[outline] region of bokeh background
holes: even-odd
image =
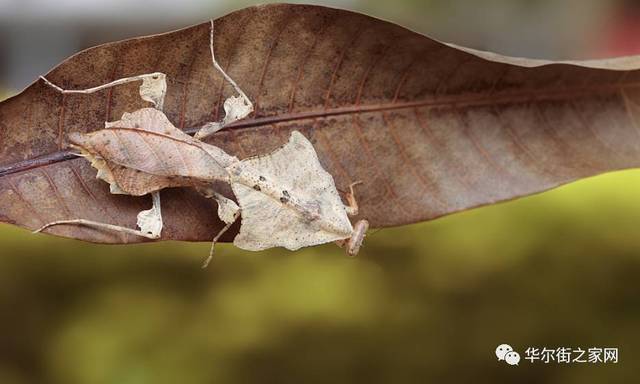
[[[543,194],[406,227],[373,231],[358,258],[348,259],[333,245],[298,251],[241,252],[229,245],[220,246],[215,261],[206,271],[199,268],[209,244],[164,243],[128,246],[101,246],[30,233],[7,225],[0,225],[0,383],[85,383],[324,383],[359,382],[378,383],[447,382],[596,383],[632,382],[640,372],[640,171],[632,170],[590,178]],[[640,9],[634,1],[576,0],[373,0],[333,0],[319,3],[360,11],[396,22],[445,41],[511,55],[553,59],[597,58],[640,53]],[[0,98],[16,93],[70,54],[98,43],[190,25],[250,5],[251,1],[185,0],[88,2],[81,0],[0,0]],[[619,364],[546,364],[522,361],[517,368],[495,361],[494,348],[500,343],[509,343],[522,354],[527,347],[619,347]]]

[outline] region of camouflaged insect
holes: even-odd
[[[255,251],[276,247],[283,247],[292,250],[334,241],[346,246],[350,256],[357,253],[368,227],[366,220],[358,221],[355,231],[348,216],[357,214],[357,204],[353,195],[353,184],[347,197],[349,205],[343,204],[332,176],[322,167],[312,143],[301,132],[293,131],[287,143],[270,153],[242,160],[200,140],[249,115],[254,110],[251,101],[216,62],[213,47],[213,25],[212,21],[210,46],[213,65],[233,86],[240,96],[232,96],[224,102],[225,116],[222,121],[205,124],[194,138],[174,126],[162,111],[166,89],[166,76],[160,72],[127,78],[86,90],[65,90],[42,78],[48,84],[61,92],[90,94],[106,88],[134,81],[142,81],[139,92],[141,97],[155,106],[124,114],[120,120],[105,123],[105,129],[85,134],[69,134],[69,143],[97,169],[97,177],[109,183],[111,193],[140,196],[151,193],[153,205],[151,209],[140,212],[138,216],[138,230],[80,219],[59,221],[47,224],[40,231],[54,225],[75,224],[129,233],[153,239],[160,238],[163,225],[159,190],[171,187],[194,187],[205,196],[216,199],[218,206],[218,216],[227,224],[214,239],[214,243],[238,218],[242,217],[240,230],[233,243],[240,248]],[[213,187],[214,183],[222,181],[230,185],[238,203],[217,193]]]

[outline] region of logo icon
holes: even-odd
[[[519,353],[514,351],[510,351],[512,352],[508,352],[505,356],[505,361],[510,365],[518,365],[519,362],[521,358],[520,357]]]
[[[511,346],[507,344],[501,344],[495,349],[495,354],[499,361],[504,361],[510,365],[518,365],[521,358],[518,352],[515,352]]]
[[[495,353],[499,361],[504,360],[507,353],[508,353],[514,350],[513,349],[510,345],[506,344],[501,344],[496,348]]]

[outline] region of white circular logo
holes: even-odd
[[[513,349],[510,345],[506,344],[501,344],[496,348],[495,353],[499,361],[504,360],[505,360],[505,357],[508,353],[513,351]]]
[[[519,353],[514,351],[509,351],[505,356],[505,361],[510,365],[518,365],[519,361],[520,361],[520,357]]]

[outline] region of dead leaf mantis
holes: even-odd
[[[139,92],[142,99],[153,104],[155,108],[145,108],[123,115],[121,120],[105,123],[105,129],[86,134],[69,134],[69,143],[97,169],[97,177],[109,183],[112,194],[144,195],[152,194],[152,208],[139,212],[137,223],[139,230],[83,219],[62,220],[49,223],[37,230],[39,232],[56,225],[80,225],[155,239],[159,238],[163,227],[160,197],[160,190],[168,187],[194,187],[206,197],[214,198],[218,205],[218,215],[226,226],[213,238],[211,250],[204,266],[212,259],[215,244],[238,218],[242,217],[240,230],[234,241],[235,246],[247,250],[259,250],[280,246],[292,250],[333,241],[344,247],[349,255],[357,255],[368,227],[368,221],[360,220],[353,227],[348,217],[358,214],[358,207],[353,188],[357,183],[352,183],[346,196],[347,206],[342,202],[332,176],[324,170],[311,143],[300,133],[294,130],[286,144],[271,153],[241,160],[214,146],[201,141],[231,123],[246,118],[253,110],[252,102],[236,83],[216,62],[214,50],[214,24],[211,20],[210,43],[212,66],[231,84],[238,95],[229,97],[223,104],[225,115],[221,122],[207,123],[192,137],[175,127],[162,112],[167,87],[165,74],[157,72],[125,78],[92,88],[79,90],[64,90],[43,77],[44,82],[62,94],[90,94],[126,83],[142,81]],[[238,204],[216,192],[213,186],[216,181],[228,182],[237,199]]]

